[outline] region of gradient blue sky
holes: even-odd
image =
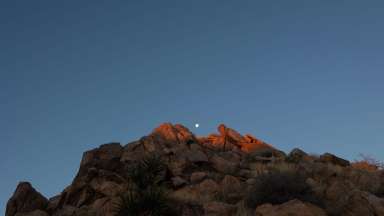
[[[249,132],[285,151],[298,147],[313,153],[331,152],[352,160],[360,153],[367,153],[384,161],[384,84],[384,22],[384,1],[339,0],[317,1],[306,0],[296,1],[226,1],[222,0],[182,1],[26,1],[13,0],[0,2],[0,171],[0,210],[4,211],[5,204],[19,181],[31,181],[36,188],[48,197],[57,194],[69,184],[77,171],[82,152],[107,142],[116,141],[127,143],[148,133],[161,122],[178,122],[184,124],[197,134],[203,135],[215,131],[218,124],[223,122],[242,133]],[[199,129],[192,128],[195,122],[201,123]]]

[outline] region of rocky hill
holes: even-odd
[[[138,140],[123,146],[118,143],[109,143],[84,153],[77,174],[72,183],[58,195],[48,199],[35,190],[29,182],[20,182],[7,204],[5,216],[80,216],[145,215],[215,215],[219,216],[232,215],[286,216],[291,215],[338,215],[375,216],[384,215],[384,172],[379,169],[368,170],[355,167],[348,161],[328,153],[318,156],[310,155],[299,149],[294,149],[288,155],[251,135],[242,135],[224,125],[218,126],[218,134],[212,134],[206,137],[197,137],[182,125],[166,123],[154,129],[152,133]]]

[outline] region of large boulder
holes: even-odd
[[[369,216],[373,216],[384,215],[384,199],[376,197],[375,195],[370,194],[370,193],[357,190],[353,190],[348,197],[348,201],[346,205],[343,209],[344,209],[343,215],[350,216],[360,215]]]
[[[44,210],[45,210],[48,204],[48,200],[45,197],[35,190],[29,182],[20,182],[17,187],[13,195],[9,200],[6,207],[6,211],[5,216],[14,216],[17,214],[28,213],[32,214],[33,211],[38,210],[43,210],[41,211],[37,211],[34,213],[35,215]]]
[[[210,162],[212,163],[212,167],[217,171],[223,173],[227,173],[231,174],[235,172],[238,168],[239,164],[234,163],[230,161],[226,160],[222,157],[214,155],[214,156],[210,158]]]
[[[338,165],[344,167],[350,166],[350,162],[349,161],[342,158],[341,158],[329,153],[323,153],[318,160],[320,162],[326,163],[330,163],[336,165]]]
[[[188,146],[197,143],[197,140],[193,133],[190,132],[189,129],[180,124],[176,124],[174,125],[170,123],[165,123],[157,127],[153,131],[149,136],[152,142],[145,142],[143,143],[148,150],[162,150],[165,148],[172,148],[176,146]]]
[[[67,205],[71,206],[78,207],[91,204],[97,199],[101,197],[108,196],[115,196],[126,190],[128,183],[126,179],[115,172],[107,170],[99,169],[92,167],[86,170],[85,170],[83,174],[76,177],[70,186],[65,189],[60,196],[59,207],[63,205]]]
[[[272,149],[274,148],[270,145],[261,140],[260,140],[249,134],[247,134],[244,136],[244,140],[241,144],[241,150],[245,152],[249,153],[260,150],[261,149]]]
[[[288,155],[286,159],[289,162],[294,162],[296,163],[301,161],[307,157],[308,155],[307,153],[302,150],[298,148],[294,148]]]
[[[123,147],[119,144],[121,143],[107,143],[109,144],[104,144],[99,147],[89,151],[87,151],[84,153],[80,164],[79,175],[82,175],[84,171],[90,167],[94,167],[99,169],[114,170],[120,168],[120,159],[123,152]]]
[[[312,204],[303,202],[299,200],[295,199],[279,205],[264,204],[257,207],[255,211],[255,215],[258,216],[325,216],[327,215],[324,210]]]
[[[219,134],[212,134],[205,138],[200,138],[199,140],[202,144],[208,148],[216,150],[226,151],[230,151],[230,150],[234,151],[239,150],[247,153],[252,152],[258,150],[262,148],[272,148],[272,146],[258,139],[253,136],[248,134],[243,136],[235,130],[228,127],[223,124],[219,124],[218,129]]]

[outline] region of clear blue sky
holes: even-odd
[[[161,122],[179,122],[189,127],[197,134],[203,135],[215,131],[217,125],[223,122],[243,133],[249,132],[285,151],[298,147],[313,153],[332,152],[348,159],[355,159],[359,153],[366,153],[384,161],[384,70],[384,27],[384,2],[380,0],[318,1],[305,0],[297,1],[223,1],[175,1],[26,1],[8,1],[0,2],[0,171],[0,210],[4,211],[5,204],[19,181],[31,181],[36,188],[48,197],[57,194],[69,184],[77,171],[82,152],[107,142],[116,141],[127,143],[148,133]],[[198,129],[192,128],[195,122],[201,123]]]

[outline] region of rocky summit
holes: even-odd
[[[287,154],[251,135],[243,135],[222,124],[218,126],[218,132],[204,137],[197,137],[181,124],[165,123],[154,129],[152,133],[126,145],[115,143],[104,144],[83,154],[78,172],[71,184],[59,194],[48,199],[34,189],[29,182],[20,182],[7,204],[5,216],[89,216],[154,215],[182,215],[186,216],[201,215],[219,216],[238,215],[277,216],[299,215],[303,216],[328,215],[384,216],[384,174],[381,169],[367,170],[355,167],[348,161],[329,153],[325,153],[319,156],[308,154],[300,149],[294,149]]]

